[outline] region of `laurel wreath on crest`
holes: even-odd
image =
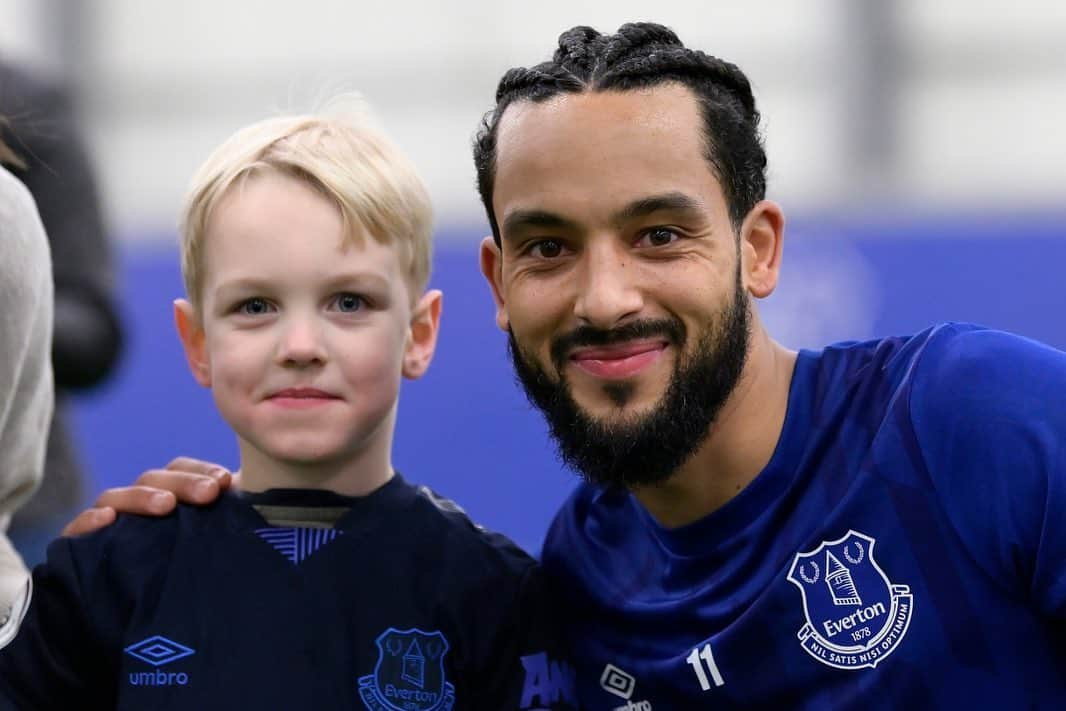
[[[818,564],[812,560],[810,563],[814,570],[813,577],[808,577],[804,570],[804,565],[799,566],[799,573],[801,578],[808,584],[812,584],[818,581],[820,574],[820,570]]]

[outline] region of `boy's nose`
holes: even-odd
[[[319,326],[309,319],[294,319],[284,324],[278,350],[278,360],[281,365],[292,367],[304,367],[308,365],[320,364],[326,361],[327,356]]]

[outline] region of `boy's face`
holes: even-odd
[[[176,319],[193,375],[203,386],[210,387],[222,416],[238,434],[243,462],[253,453],[288,465],[325,464],[357,459],[368,450],[389,450],[401,375],[418,378],[428,366],[434,348],[440,308],[440,292],[430,292],[414,305],[394,246],[380,244],[367,235],[361,246],[342,246],[343,224],[338,207],[306,183],[276,172],[264,172],[234,186],[215,209],[205,236],[200,314],[186,300],[176,303]]]

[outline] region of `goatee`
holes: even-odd
[[[590,482],[610,487],[630,488],[662,483],[681,467],[704,443],[711,426],[738,383],[746,361],[750,337],[750,316],[746,297],[738,273],[733,297],[699,335],[689,354],[684,353],[689,338],[683,323],[677,318],[637,321],[609,330],[583,326],[556,339],[551,346],[552,367],[557,375],[554,379],[532,354],[525,353],[510,330],[507,342],[516,375],[530,402],[542,411],[563,463]],[[621,415],[610,420],[592,417],[576,403],[564,374],[568,356],[574,347],[599,346],[662,336],[678,353],[667,389],[650,411]],[[618,382],[604,384],[604,392],[621,410],[634,393],[632,383]]]

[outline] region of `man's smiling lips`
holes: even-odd
[[[341,399],[327,392],[313,388],[288,388],[273,393],[267,399],[271,404],[290,409],[305,409],[318,407]]]
[[[607,346],[575,349],[570,355],[570,361],[580,369],[597,378],[604,379],[622,379],[634,376],[655,362],[668,346],[667,342],[659,340],[651,341],[630,342]]]

